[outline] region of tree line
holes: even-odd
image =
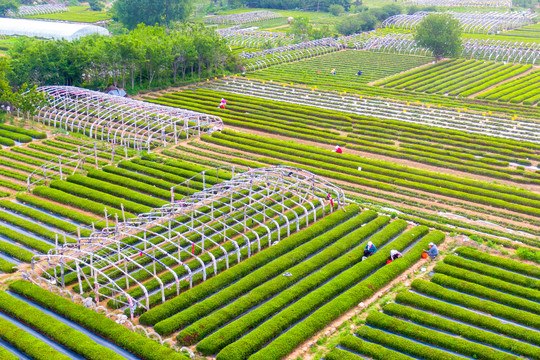
[[[228,71],[233,72],[241,69],[240,60],[234,55],[224,39],[220,38],[213,29],[206,28],[201,24],[183,24],[173,29],[167,29],[163,26],[145,26],[141,24],[129,33],[112,37],[96,36],[87,36],[75,41],[44,41],[32,38],[20,38],[9,51],[9,69],[6,76],[12,85],[19,87],[26,83],[32,85],[68,85],[99,89],[115,84],[124,88],[135,90],[179,84],[187,80],[193,80],[216,75]]]

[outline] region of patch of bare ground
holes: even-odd
[[[441,195],[425,192],[418,190],[413,190],[420,195],[424,195],[429,200],[400,194],[399,197],[406,200],[411,200],[426,206],[426,208],[415,207],[404,203],[396,203],[397,206],[420,211],[431,214],[437,214],[437,211],[425,209],[436,203],[438,207],[444,208],[449,213],[455,212],[455,206],[451,207],[437,202],[437,200],[437,199],[455,202],[459,201],[459,204],[466,205],[459,209],[466,214],[471,215],[479,215],[479,214],[465,207],[467,205],[474,206],[478,206],[479,204]],[[360,185],[351,183],[345,181],[328,178],[328,180],[339,185],[344,185],[353,186],[361,190],[376,191],[382,195],[396,196],[394,193],[383,191]],[[522,227],[523,223],[489,214],[480,214],[484,218],[492,222],[500,222]],[[523,214],[516,213],[508,210],[491,207],[492,206],[482,205],[484,209],[496,211],[512,215],[535,219],[534,217]],[[366,199],[389,202],[394,203],[390,200],[378,198],[368,195],[361,194],[360,196]],[[214,153],[225,160],[228,158],[234,158],[234,156],[216,152]],[[231,149],[214,144],[211,144],[213,148],[231,151]],[[485,227],[491,227],[495,229],[500,230],[497,226],[492,226],[488,224],[481,224]],[[529,225],[531,229],[540,230],[540,228],[533,225]],[[398,188],[411,191],[410,189],[394,185]],[[471,220],[466,222],[472,223],[475,221]],[[257,153],[252,155],[259,156]]]

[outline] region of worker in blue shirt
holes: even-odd
[[[422,250],[425,252],[430,256],[433,261],[439,254],[439,252],[437,246],[433,243],[432,242],[428,244],[429,248],[429,250]]]

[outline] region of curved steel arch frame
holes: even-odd
[[[159,105],[75,87],[65,86],[44,86],[37,89],[50,96],[49,104],[39,109],[37,116],[39,121],[47,125],[63,128],[70,131],[76,131],[107,142],[132,147],[139,150],[149,149],[154,145],[165,145],[178,142],[183,137],[197,136],[204,132],[210,133],[223,128],[223,122],[219,117],[187,110]]]
[[[246,249],[248,258],[255,251],[261,251],[261,241],[265,241],[268,246],[299,229],[302,219],[307,226],[311,215],[316,222],[316,213],[321,207],[324,215],[325,204],[331,199],[339,208],[348,201],[340,188],[310,172],[287,166],[252,169],[243,173],[235,172],[234,167],[217,169],[232,175],[230,179],[212,186],[205,180],[206,172],[199,174],[203,179],[203,190],[175,201],[175,188],[186,184],[179,184],[171,189],[172,202],[138,217],[94,233],[90,237],[81,239],[75,244],[65,244],[51,250],[45,255],[36,255],[32,260],[32,271],[57,284],[65,286],[65,274],[76,275],[80,293],[83,294],[83,284],[94,292],[97,302],[101,299],[114,299],[121,306],[129,306],[135,302],[150,309],[150,296],[159,294],[163,303],[166,298],[166,290],[175,286],[179,295],[181,281],[188,281],[191,288],[195,274],[202,273],[204,282],[208,270],[216,274],[221,261],[229,268],[229,257],[234,256],[241,261],[241,250]],[[152,279],[158,283],[154,291],[147,290],[138,274],[144,274],[145,279]],[[135,299],[127,292],[134,287],[141,288],[142,298]],[[171,281],[165,282],[159,276],[162,271],[170,274]],[[186,259],[197,262],[199,266],[195,268],[189,266]],[[221,249],[220,254],[213,254],[207,249]],[[256,231],[248,226],[248,222],[261,230]],[[227,252],[226,243],[232,243]],[[120,279],[124,286],[117,283]],[[180,273],[176,268],[183,269]],[[158,264],[161,270],[156,270]]]

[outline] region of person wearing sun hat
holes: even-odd
[[[439,254],[439,252],[437,246],[432,242],[428,244],[429,248],[429,250],[422,250],[425,252],[430,256],[433,261]]]

